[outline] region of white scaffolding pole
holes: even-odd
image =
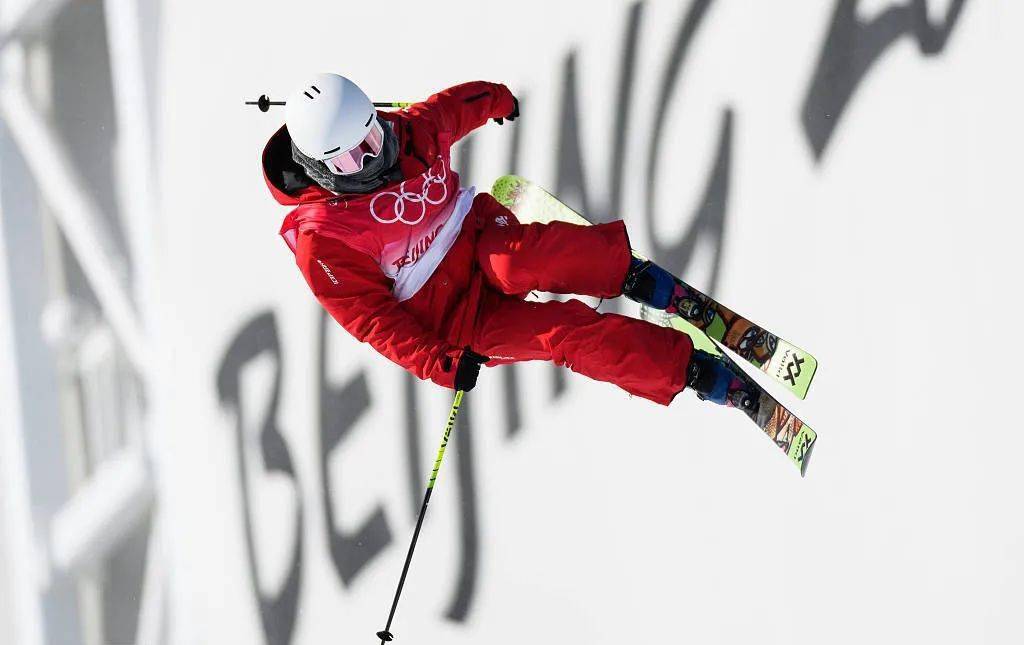
[[[0,363],[0,420],[0,486],[4,490],[0,496],[0,530],[5,532],[4,544],[9,552],[0,554],[0,558],[7,558],[12,584],[16,580],[20,586],[12,589],[9,597],[11,616],[14,621],[13,634],[5,634],[15,642],[30,645],[43,645],[43,617],[39,591],[42,586],[40,578],[41,557],[35,547],[34,522],[32,517],[23,438],[20,391],[18,387],[16,362],[10,358],[16,356],[14,333],[10,312],[11,300],[8,290],[7,257],[2,223],[3,213],[0,211],[0,356],[10,357]],[[4,180],[0,173],[0,184]]]
[[[165,543],[164,534],[165,529],[162,525],[166,518],[166,513],[157,513],[154,517],[147,549],[147,560],[141,595],[141,600],[137,624],[136,645],[160,645],[165,635],[165,629],[168,625],[166,606],[167,598],[167,572],[169,568],[166,561],[169,556]]]
[[[152,504],[152,488],[144,456],[139,448],[128,448],[103,460],[89,479],[61,509],[53,518],[51,528],[51,562],[55,569],[64,573],[78,572],[101,561],[121,539],[137,525]]]
[[[48,24],[59,10],[71,0],[21,0],[17,2],[12,0],[4,3],[3,8],[6,17],[0,21],[0,50],[16,39],[36,32]]]
[[[45,200],[49,204],[99,301],[103,312],[133,367],[145,379],[150,375],[152,362],[148,347],[129,298],[115,269],[116,263],[104,230],[99,209],[78,178],[51,129],[31,105],[24,85],[11,77],[20,72],[23,55],[19,44],[10,44],[4,53],[5,78],[0,93],[0,111],[32,174],[42,180],[37,183]]]
[[[154,179],[158,174],[153,166],[154,152],[140,22],[137,0],[105,0],[104,5],[109,47],[117,128],[118,196],[124,212],[131,214],[125,220],[135,268],[135,294],[145,332],[154,350],[156,362],[146,381],[149,398],[145,438],[151,452],[158,497],[152,530],[137,632],[138,645],[155,645],[161,637],[163,625],[174,626],[174,622],[165,621],[164,611],[181,612],[179,608],[168,602],[176,600],[176,594],[165,594],[165,584],[174,584],[176,580],[163,574],[173,572],[174,567],[165,565],[165,559],[173,559],[174,551],[162,535],[169,525],[164,517],[175,515],[168,509],[173,503],[167,469],[162,461],[169,451],[160,448],[170,435],[173,413],[173,377],[170,373],[169,343],[164,342],[163,321],[172,314],[161,278],[162,236],[158,226],[159,207]]]

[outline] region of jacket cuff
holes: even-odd
[[[463,353],[463,349],[453,348],[446,351],[440,356],[438,368],[432,376],[431,381],[443,387],[454,389],[455,377],[459,362]]]
[[[495,105],[494,109],[494,113],[491,118],[504,118],[509,116],[512,112],[515,106],[514,95],[505,84],[497,84],[497,90],[498,100]]]

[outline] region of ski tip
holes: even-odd
[[[808,426],[804,425],[792,442],[789,453],[791,460],[796,464],[800,471],[801,477],[805,477],[811,454],[817,439],[816,433]]]
[[[817,370],[818,362],[814,356],[781,338],[776,338],[777,346],[770,358],[759,368],[764,372],[781,384],[792,394],[802,400],[806,398],[809,388]]]
[[[818,363],[816,359],[811,355],[804,352],[804,357],[806,361],[804,368],[805,377],[799,381],[799,386],[791,390],[800,400],[806,399],[810,386],[816,374]]]
[[[491,195],[500,203],[504,206],[509,207],[514,201],[516,190],[520,188],[524,182],[523,178],[516,175],[505,175],[495,180],[490,191]]]
[[[804,458],[800,467],[801,476],[802,478],[806,476],[806,472],[809,461],[813,448],[814,444],[812,443],[807,449],[805,453]]]

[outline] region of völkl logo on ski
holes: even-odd
[[[801,367],[805,360],[805,359],[795,356],[794,355],[794,360],[788,362],[786,366],[787,375],[784,378],[794,386],[796,385],[796,379],[800,377],[802,371]]]

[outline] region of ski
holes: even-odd
[[[745,318],[676,277],[677,288],[673,306],[675,312],[667,315],[668,324],[681,330],[694,327],[725,346],[775,380],[800,399],[806,398],[808,390],[817,368],[815,357],[782,338]],[[526,179],[515,175],[507,175],[497,179],[490,193],[523,223],[561,221],[590,226],[590,221],[569,207],[545,190]],[[634,250],[634,256],[645,259]]]
[[[793,413],[779,402],[751,378],[742,369],[720,345],[695,327],[679,318],[663,311],[646,308],[640,313],[643,319],[662,326],[671,327],[689,336],[694,342],[695,348],[724,358],[732,371],[758,393],[758,403],[756,412],[743,411],[789,458],[800,470],[801,476],[805,475],[811,452],[817,437],[816,432]]]
[[[755,386],[759,394],[758,404],[755,412],[744,411],[751,420],[778,446],[799,469],[801,476],[805,475],[811,452],[817,438],[816,432],[809,426],[746,375],[730,356],[719,348],[718,354],[726,360],[733,372],[739,374],[750,385]]]

